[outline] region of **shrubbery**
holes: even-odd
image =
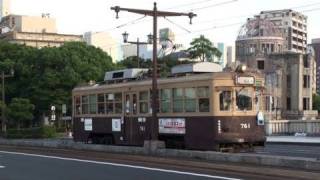
[[[28,139],[47,138],[52,138],[56,137],[56,130],[54,127],[48,126],[45,126],[41,127],[32,128],[18,129],[8,129],[7,132],[7,138],[26,139],[30,138]]]

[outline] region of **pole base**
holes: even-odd
[[[154,140],[145,140],[144,143],[144,148],[146,152],[147,150],[147,152],[152,154],[157,153],[155,152],[159,149],[164,149],[165,147],[165,143],[164,141]]]

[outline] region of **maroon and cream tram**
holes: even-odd
[[[203,63],[176,66],[171,77],[158,79],[159,99],[158,126],[157,130],[159,140],[164,141],[167,147],[206,150],[214,150],[231,147],[252,147],[256,145],[263,145],[265,141],[263,110],[264,99],[263,94],[264,77],[258,73],[233,71],[227,72],[209,72],[213,70],[202,71],[200,67],[216,69],[214,64]],[[72,92],[73,100],[73,128],[75,141],[90,141],[94,143],[103,144],[142,146],[145,140],[149,140],[151,135],[151,89],[152,83],[150,78],[142,78],[146,69],[128,69],[106,73],[105,83],[75,87]]]

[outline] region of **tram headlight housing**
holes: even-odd
[[[243,73],[247,70],[247,66],[243,64],[241,64],[237,66],[236,71],[236,72],[240,72]]]

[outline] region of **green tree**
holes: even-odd
[[[313,109],[316,110],[320,111],[320,95],[316,94],[314,94],[313,97]]]
[[[32,120],[34,116],[33,115],[34,105],[30,103],[30,101],[29,99],[21,98],[13,98],[11,102],[8,107],[8,114],[9,122],[15,126],[16,126],[17,129],[20,129],[20,127],[23,127],[27,125],[31,126],[31,120]]]
[[[131,56],[129,57],[128,57],[117,63],[118,68],[122,69],[125,68],[137,68],[138,66],[137,56]],[[149,68],[153,65],[152,64],[151,60],[146,60],[142,58],[139,58],[139,68]]]
[[[39,119],[45,115],[49,115],[49,111],[50,105],[56,105],[58,113],[59,112],[62,104],[68,104],[69,114],[71,110],[71,92],[74,87],[79,84],[86,83],[90,80],[102,81],[105,72],[115,69],[116,67],[112,62],[111,56],[99,49],[81,42],[69,42],[60,47],[50,47],[39,49],[23,45],[11,44],[0,40],[0,71],[2,67],[7,71],[12,67],[15,71],[15,75],[6,81],[6,102],[9,103],[13,97],[27,98],[35,105],[34,116]]]
[[[206,60],[211,62],[214,56],[219,57],[222,55],[220,51],[216,48],[215,48],[210,40],[204,37],[204,35],[200,35],[200,37],[198,38],[192,39],[194,40],[190,43],[191,47],[188,50],[189,53],[191,58],[198,58],[203,62]]]

